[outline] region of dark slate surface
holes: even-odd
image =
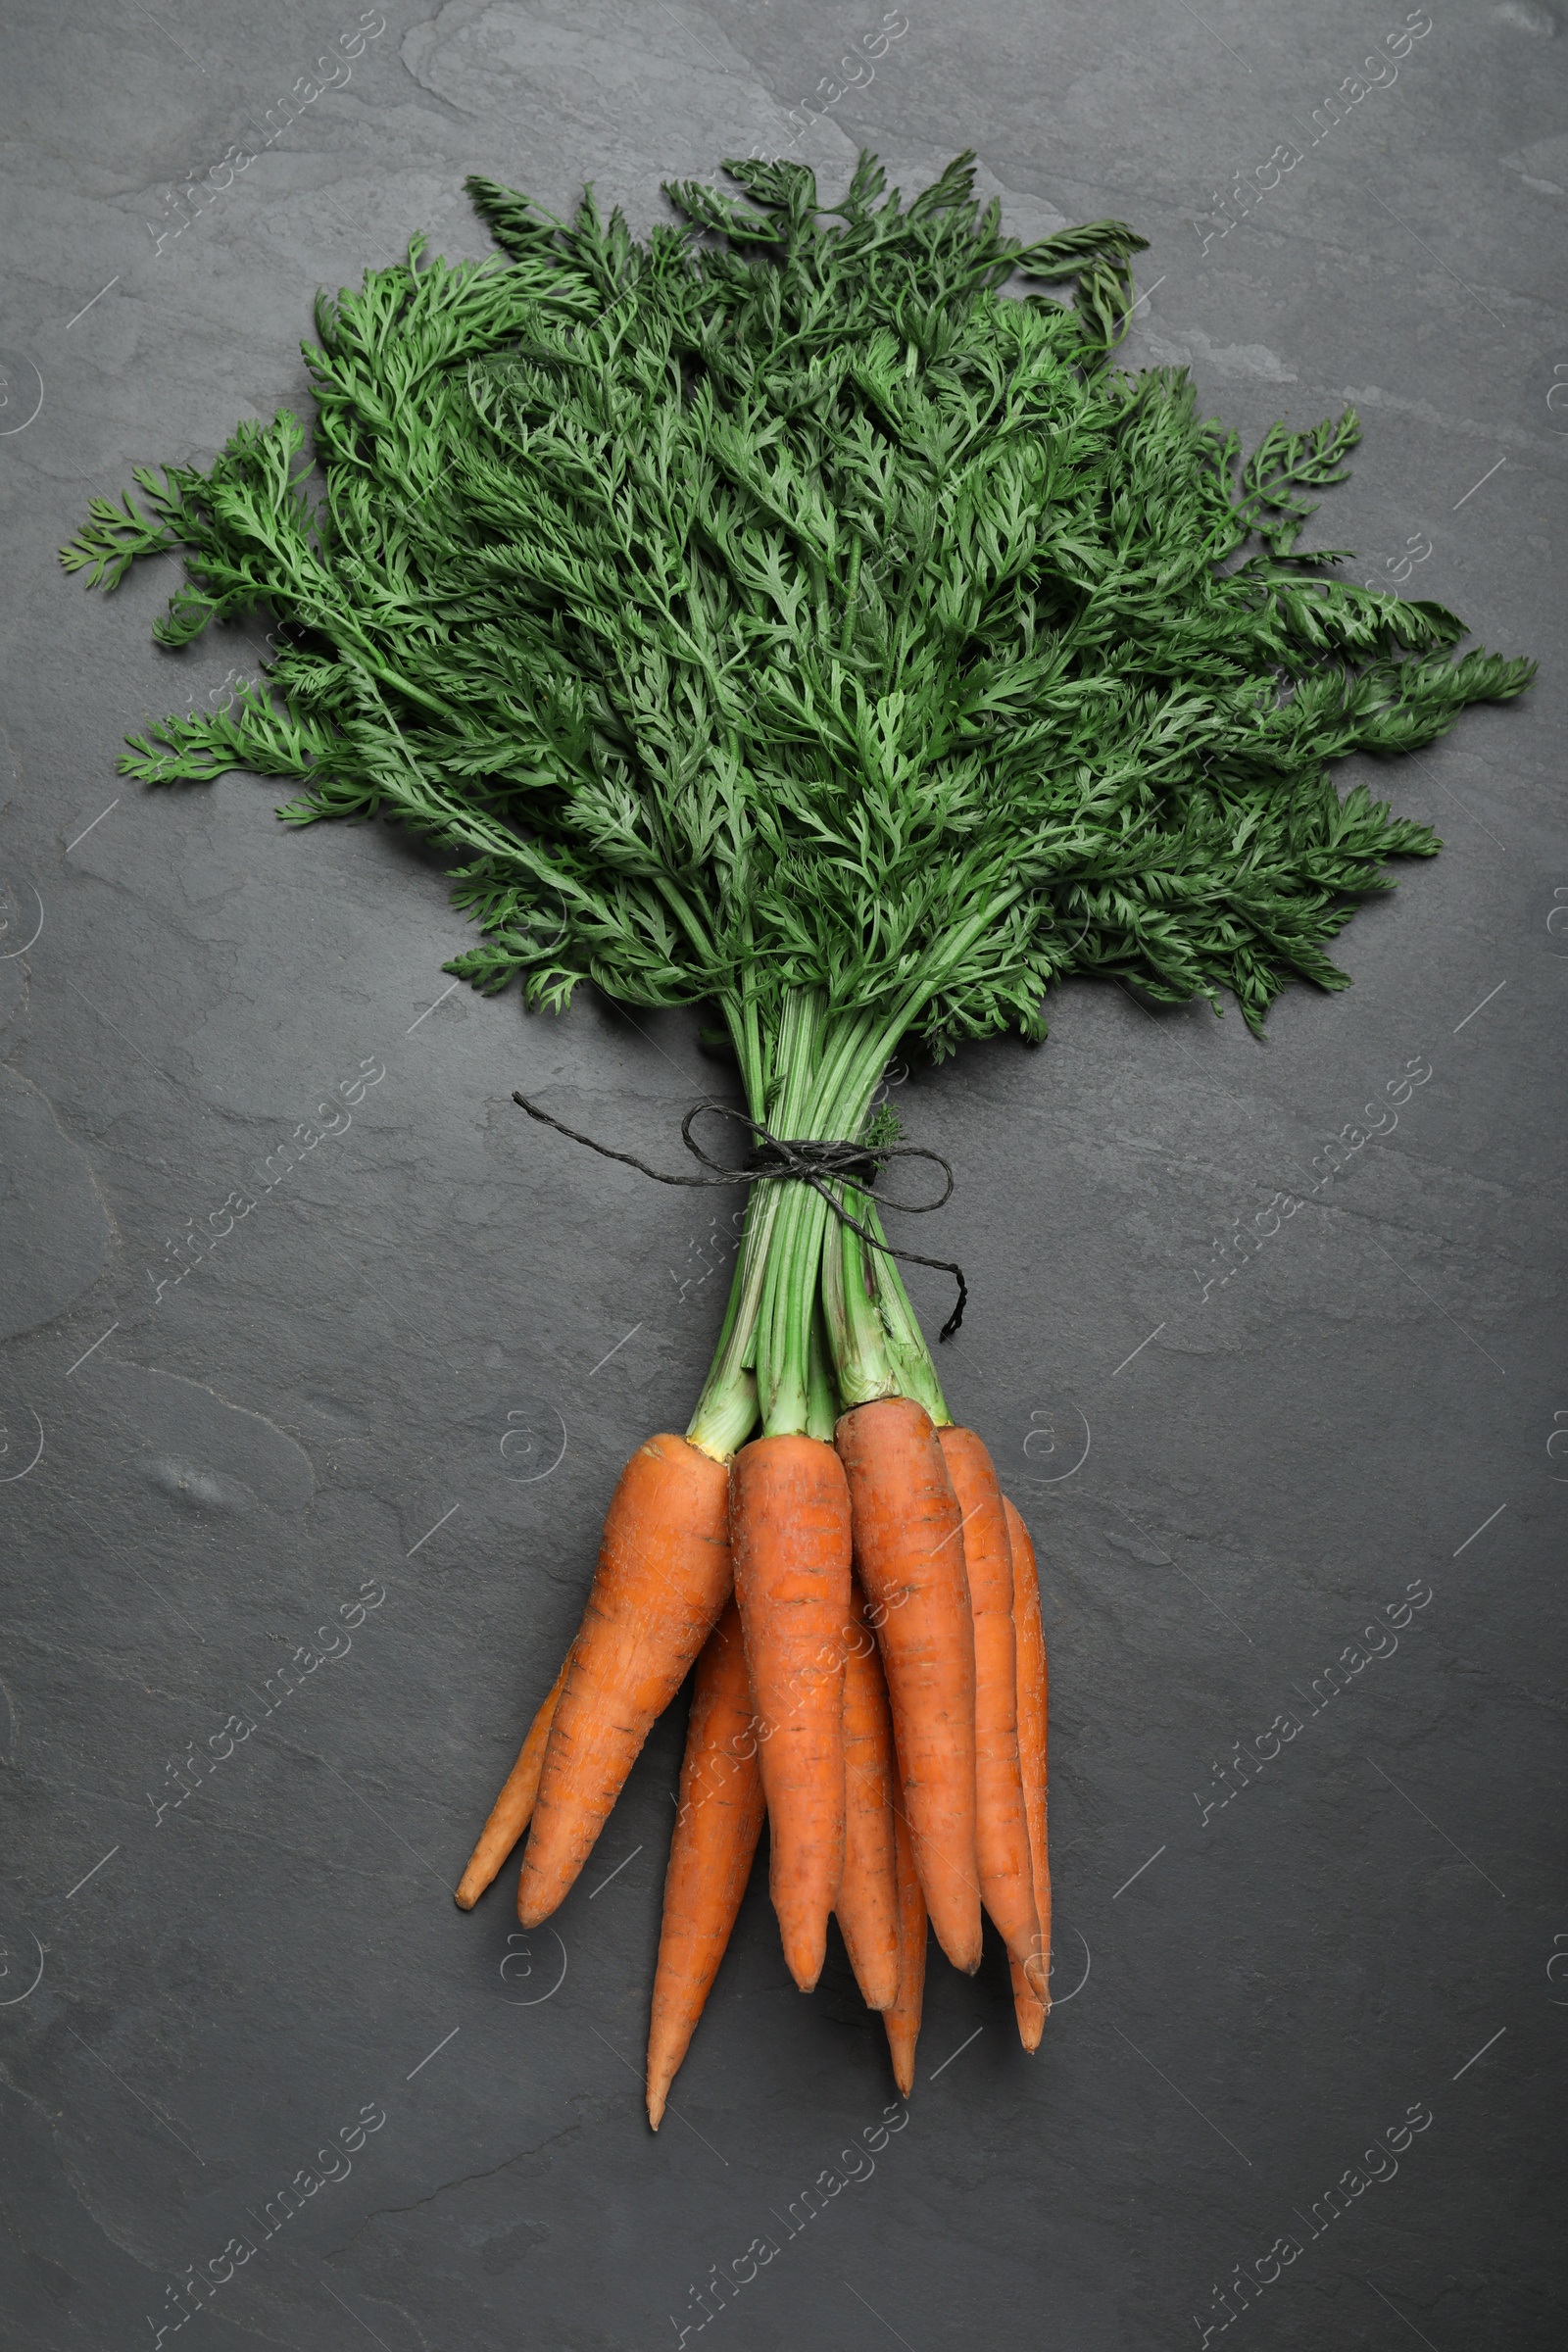
[[[709,2338],[750,2352],[961,2345],[1525,2348],[1562,2341],[1549,2275],[1547,2069],[1568,2012],[1568,1917],[1552,1844],[1568,1420],[1561,1363],[1561,1002],[1568,975],[1560,571],[1567,22],[1538,0],[1444,6],[1378,88],[1346,83],[1407,24],[1403,9],[1155,0],[823,11],[790,0],[455,0],[438,14],[223,0],[59,10],[21,0],[6,39],[4,893],[3,1527],[5,2344],[25,2352],[151,2346],[185,2325],[292,2352],[620,2352]],[[947,1233],[976,1297],[947,1372],[1039,1537],[1053,1658],[1057,2010],[1036,2060],[1016,2050],[999,1957],[971,1984],[934,1962],[915,2099],[879,2148],[889,2071],[839,1951],[811,2002],[790,1989],[759,1886],[657,2141],[641,2120],[639,2065],[681,1723],[660,1725],[580,1888],[524,1949],[505,1886],[466,1919],[447,1891],[575,1618],[615,1469],[649,1430],[683,1422],[715,1329],[727,1256],[706,1210],[524,1127],[506,1098],[521,1082],[619,1141],[664,1139],[715,1075],[679,1017],[631,1022],[590,1000],[557,1022],[449,989],[439,965],[465,942],[438,876],[385,832],[285,833],[253,779],[154,797],[112,772],[126,724],[212,696],[259,651],[235,633],[170,658],[149,643],[169,568],[93,603],[53,563],[89,498],[300,396],[310,299],[425,231],[449,254],[485,250],[459,184],[475,168],[564,207],[586,175],[647,224],[660,180],[790,141],[832,181],[872,142],[908,187],[970,143],[1019,229],[1119,213],[1150,233],[1133,361],[1180,363],[1244,433],[1356,403],[1368,426],[1355,476],[1316,528],[1547,665],[1537,691],[1386,778],[1449,847],[1346,935],[1350,994],[1282,1003],[1263,1048],[1203,1009],[1154,1019],[1113,989],[1069,988],[1043,1054],[1003,1046],[907,1082],[908,1124],[959,1168]],[[278,102],[362,26],[351,73],[284,128]],[[1402,1095],[1396,1120],[1326,1177],[1328,1141]],[[302,1151],[327,1094],[353,1120]]]

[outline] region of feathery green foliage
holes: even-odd
[[[886,1004],[970,909],[995,900],[997,916],[944,974],[921,1021],[934,1046],[1013,1023],[1039,1035],[1045,988],[1071,971],[1118,975],[1159,1002],[1230,989],[1253,1025],[1290,976],[1342,985],[1322,951],[1394,855],[1431,854],[1432,835],[1329,781],[1330,760],[1427,744],[1470,702],[1518,693],[1529,664],[1447,653],[1462,626],[1440,607],[1370,596],[1292,553],[1309,490],[1343,478],[1357,420],[1269,433],[1251,458],[1198,412],[1181,371],[1123,376],[1104,364],[1131,296],[1125,262],[1143,240],[1106,221],[1023,249],[973,202],[967,156],[904,209],[865,157],[842,207],[824,215],[809,172],[792,163],[728,165],[745,202],[688,182],[666,191],[688,226],[638,242],[586,200],[569,228],[488,180],[469,185],[510,263],[392,267],[318,307],[316,451],[327,491],[313,516],[295,417],[241,426],[210,470],[136,471],[152,520],[103,500],[65,560],[112,587],[136,556],[182,545],[188,574],[158,633],[172,647],[261,604],[291,628],[270,679],[292,716],[251,693],[232,715],[166,720],[122,764],[141,780],[204,779],[236,765],[305,784],[288,816],[395,814],[445,850],[484,943],[450,967],[488,989],[521,972],[532,1000],[562,1004],[584,975],[639,1005],[736,998],[748,967],[768,1010],[790,985],[823,984],[836,1004]],[[1001,291],[1012,274],[1079,280],[1075,306]]]
[[[1130,258],[1145,240],[1107,220],[1022,247],[973,196],[969,155],[905,206],[864,155],[842,205],[822,207],[811,172],[792,162],[730,162],[739,196],[685,182],[665,191],[682,223],[639,241],[587,198],[569,225],[488,179],[467,184],[505,258],[457,266],[410,258],[317,305],[315,457],[325,490],[313,510],[300,421],[243,424],[210,468],[136,472],[147,512],[102,500],[63,561],[112,588],[135,557],[180,547],[187,574],[157,633],[172,648],[260,606],[284,627],[269,685],[220,717],[171,718],[134,740],[122,768],[147,782],[206,779],[235,766],[300,781],[288,819],[387,814],[438,846],[481,940],[448,967],[489,991],[519,975],[531,1003],[562,1006],[584,977],[630,1005],[720,1003],[758,1112],[778,1099],[785,1008],[806,990],[834,1021],[919,1033],[935,1051],[1010,1026],[1039,1037],[1047,989],[1072,972],[1117,977],[1157,1003],[1232,992],[1252,1028],[1290,978],[1344,986],[1325,950],[1361,898],[1390,887],[1385,861],[1440,846],[1358,788],[1341,799],[1329,763],[1431,743],[1467,704],[1520,693],[1532,665],[1454,648],[1463,624],[1440,606],[1364,593],[1295,549],[1315,490],[1344,478],[1357,419],[1269,432],[1252,456],[1198,410],[1184,370],[1123,374],[1108,363],[1132,301]],[[1004,291],[1011,278],[1075,286],[1070,300]]]

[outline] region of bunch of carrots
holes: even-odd
[[[655,1977],[647,2066],[647,2112],[656,2131],[734,1929],[765,1813],[770,1835],[770,1889],[791,1976],[810,1992],[824,1965],[828,1918],[836,1915],[860,1993],[884,2018],[898,2088],[909,2093],[923,1996],[928,1920],[948,1959],[968,1974],[980,1966],[983,1909],[1004,1938],[1023,2047],[1037,2049],[1049,2007],[1051,1895],[1047,1855],[1047,1664],[1034,1546],[978,1436],[893,1395],[843,1413],[830,1441],[799,1432],[755,1438],[727,1460],[691,1438],[657,1435],[635,1452],[615,1490],[582,1627],[531,1726],[456,1891],[460,1906],[471,1909],[526,1830],[517,1916],[531,1930],[552,1915],[574,1883],[654,1723],[697,1665]]]
[[[99,499],[61,560],[110,588],[140,559],[181,549],[185,572],[155,634],[174,654],[217,624],[273,615],[275,658],[227,711],[170,716],[130,738],[120,768],[151,785],[207,781],[239,767],[296,783],[286,820],[392,818],[439,853],[479,942],[445,967],[491,993],[520,979],[530,1006],[564,1008],[586,982],[625,1007],[701,1006],[720,1017],[755,1139],[767,1143],[713,1364],[686,1435],[652,1437],[620,1478],[581,1630],[530,1731],[458,1891],[469,1907],[526,1829],[518,1916],[534,1928],[571,1887],[655,1720],[697,1667],[653,2004],[647,2099],[656,2126],[730,1935],[766,1809],[772,1898],[795,1982],[815,1985],[835,1911],[862,1992],[886,2020],[900,2088],[911,2083],[928,1921],[956,1966],[975,1970],[986,1910],[1009,1951],[1021,2037],[1036,2047],[1049,2002],[1045,1661],[1034,1555],[978,1437],[955,1424],[880,1222],[878,1091],[896,1054],[1045,1029],[1047,994],[1073,974],[1108,979],[1152,1006],[1232,995],[1254,1032],[1287,984],[1348,985],[1325,952],[1361,900],[1392,888],[1388,859],[1436,854],[1432,830],[1333,780],[1333,762],[1430,745],[1472,704],[1517,697],[1534,665],[1470,648],[1457,615],[1335,578],[1336,550],[1297,551],[1314,490],[1344,479],[1357,418],[1269,429],[1252,453],[1200,409],[1184,370],[1116,368],[1142,236],[1109,219],[1022,243],[977,199],[967,151],[906,204],[868,153],[834,205],[794,160],[732,159],[729,191],[671,182],[672,219],[641,241],[587,194],[569,222],[488,178],[467,185],[501,251],[481,265],[410,257],[317,304],[312,451],[295,416],[240,425],[210,467],[137,468],[140,501]]]

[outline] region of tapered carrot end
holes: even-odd
[[[517,1915],[520,1926],[529,1930],[539,1927],[560,1907],[578,1880],[588,1848],[581,1855],[569,1854],[563,1860],[549,1854],[542,1861],[525,1853],[519,1875],[517,1901]]]
[[[869,1950],[854,1920],[847,1927],[841,1902],[837,1915],[857,1984],[868,2008],[882,2014],[896,2005],[899,1984],[899,1957],[896,1935],[886,1950]]]
[[[477,1899],[480,1888],[470,1889],[466,1879],[455,1890],[455,1900],[458,1906],[466,1912],[471,1911]]]
[[[900,2093],[906,2098],[913,2091],[915,2074],[914,2057],[917,2029],[906,2023],[898,2024],[885,2018],[895,2082]]]
[[[979,1894],[970,1871],[961,1873],[944,1856],[937,1856],[934,1868],[921,1867],[921,1881],[931,1929],[942,1951],[954,1967],[968,1976],[977,1973],[983,1951],[983,1926]]]
[[[1038,1958],[1033,1958],[1026,1971],[1015,1959],[1009,1963],[1016,2018],[1021,2043],[1026,2052],[1033,2054],[1038,2050],[1050,2006],[1049,1992],[1037,1979],[1043,1977],[1043,1966]]]
[[[691,2030],[689,2025],[683,2030],[666,2017],[662,2020],[656,2014],[649,2045],[645,2076],[647,2107],[652,2128],[657,2131],[666,2109],[668,2092],[690,2045]]]
[[[825,1963],[828,1920],[831,1915],[831,1904],[819,1908],[817,1903],[777,1883],[777,1850],[775,1846],[770,1890],[779,1927],[786,1965],[799,1989],[806,1992],[813,1991]]]
[[[937,1931],[937,1939],[945,1955],[956,1969],[969,1976],[975,1975],[980,1967],[983,1950],[982,1938],[977,1932],[972,1941],[965,1937],[961,1939],[951,1934],[945,1936]]]
[[[786,1951],[786,1960],[792,1977],[801,1992],[809,1994],[814,1990],[820,1976],[822,1963],[819,1958],[813,1967],[808,1955],[793,1957]]]
[[[1022,2048],[1030,2054],[1037,2052],[1042,2037],[1047,2012],[1043,2006],[1026,1991],[1015,1997],[1015,2012]]]
[[[531,1882],[525,1870],[519,1882],[517,1904],[517,1915],[520,1926],[526,1930],[531,1930],[543,1924],[557,1906],[559,1899],[547,1888],[542,1888],[537,1882]]]
[[[869,2010],[883,2014],[894,2007],[898,1999],[900,1979],[898,1946],[896,1936],[887,1950],[866,1952],[863,1938],[846,1935],[845,1940],[856,1982]]]
[[[791,1975],[799,1989],[808,1994],[814,1989],[825,1962],[826,1946],[825,1923],[781,1922],[784,1955]]]

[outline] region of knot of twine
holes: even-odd
[[[710,1172],[702,1175],[672,1174],[656,1169],[636,1155],[612,1149],[557,1119],[517,1091],[512,1099],[531,1117],[605,1157],[629,1166],[656,1182],[688,1188],[754,1184],[760,1181],[799,1181],[811,1186],[841,1222],[871,1248],[893,1258],[951,1273],[957,1285],[957,1301],[938,1337],[945,1342],[960,1327],[967,1299],[967,1285],[960,1265],[891,1246],[850,1213],[837,1187],[852,1184],[868,1193],[887,1162],[900,1158],[917,1158],[938,1166],[945,1174],[945,1190],[937,1200],[921,1203],[888,1201],[884,1205],[910,1213],[928,1213],[945,1205],[956,1186],[952,1166],[942,1154],[929,1149],[904,1145],[871,1145],[847,1140],[779,1139],[760,1121],[730,1104],[712,1099],[696,1103],[682,1119],[681,1136],[686,1149]],[[690,1132],[696,1117],[711,1112],[749,1128],[754,1144],[743,1168],[730,1168],[711,1158]]]

